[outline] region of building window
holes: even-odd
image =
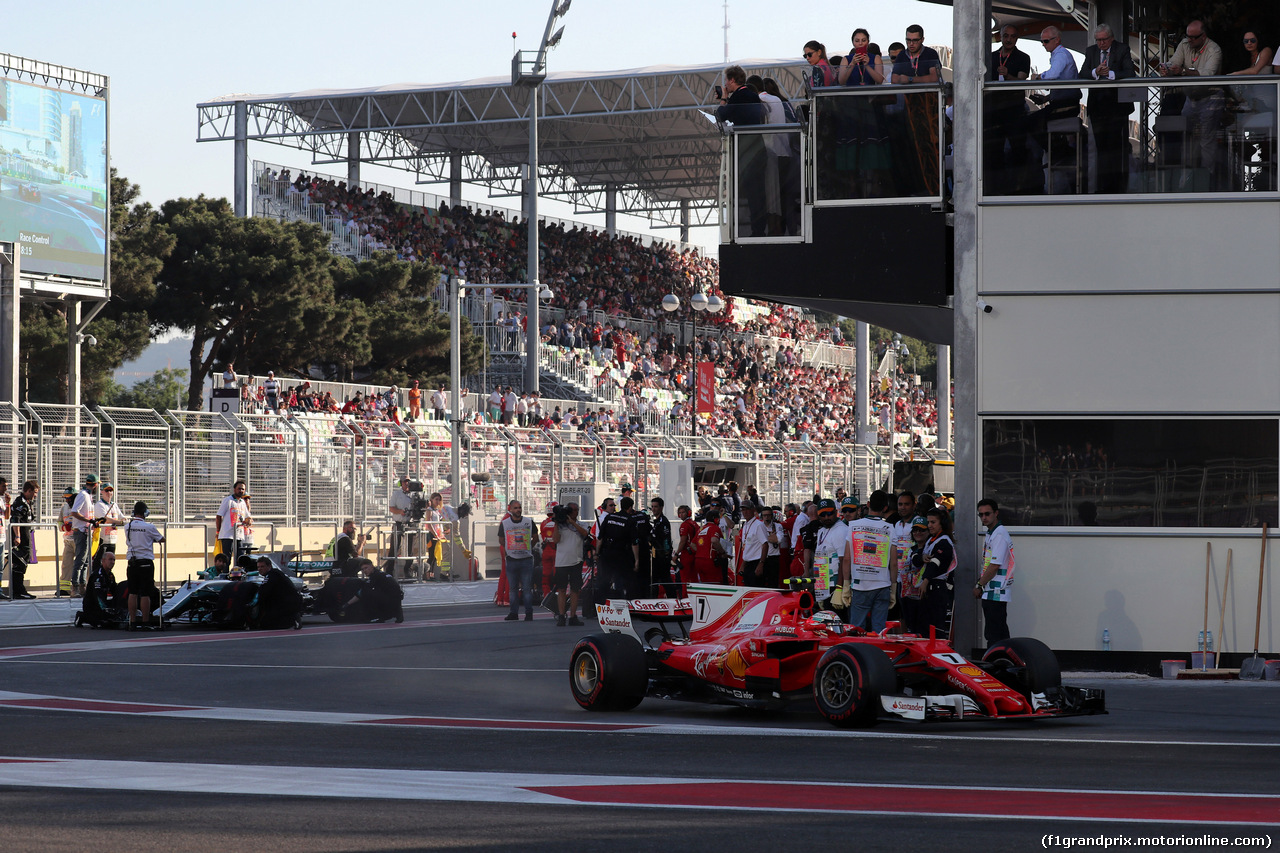
[[[1280,432],[1276,419],[1175,419],[1153,418],[1109,419],[1032,419],[987,419],[983,426],[983,494],[999,501],[1002,521],[1010,525],[1134,527],[1212,527],[1247,528],[1277,524],[1277,494],[1280,489]]]

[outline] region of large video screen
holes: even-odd
[[[107,120],[105,99],[0,77],[0,241],[12,241],[19,247],[22,271],[103,280],[106,248],[107,160]]]

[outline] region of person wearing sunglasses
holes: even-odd
[[[937,51],[924,45],[924,32],[921,25],[913,24],[906,29],[906,49],[898,54],[891,71],[891,82],[895,84],[914,84],[937,83],[940,79],[941,58]]]
[[[1202,86],[1181,90],[1187,99],[1181,113],[1187,120],[1188,147],[1190,154],[1188,166],[1196,167],[1213,175],[1217,166],[1219,144],[1222,134],[1222,118],[1225,107],[1225,97],[1222,88]],[[1161,75],[1167,77],[1209,77],[1221,74],[1223,54],[1220,46],[1210,38],[1206,27],[1201,20],[1193,20],[1186,26],[1185,37],[1179,44],[1170,61],[1159,66]],[[1184,187],[1191,182],[1192,174],[1189,168],[1184,174],[1182,183]],[[1213,181],[1211,176],[1208,186],[1213,187]]]
[[[981,572],[973,591],[974,599],[981,599],[984,622],[984,636],[988,647],[1011,636],[1007,622],[1007,606],[1015,572],[1015,562],[1013,546],[1007,529],[1000,523],[998,503],[993,499],[985,498],[977,504],[979,520],[986,528]]]
[[[814,88],[834,86],[838,83],[836,69],[830,65],[824,45],[816,40],[811,40],[805,44],[802,53],[804,59],[812,67],[808,76],[810,88]]]
[[[115,489],[111,482],[102,483],[99,499],[96,501],[94,515],[98,522],[100,543],[93,557],[92,568],[96,570],[101,566],[103,553],[116,553],[117,532],[127,521],[115,499]]]
[[[815,520],[804,527],[801,536],[807,577],[814,578],[814,597],[820,602],[830,600],[830,609],[842,612],[847,605],[845,598],[847,590],[839,585],[839,567],[847,549],[849,538],[848,527],[838,523],[838,514],[835,500],[822,499],[816,502]]]
[[[1243,44],[1250,61],[1246,68],[1232,72],[1227,76],[1247,76],[1272,73],[1274,56],[1272,48],[1262,46],[1260,36],[1256,30],[1248,30],[1243,35]]]

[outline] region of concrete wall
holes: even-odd
[[[1163,413],[1280,412],[1280,385],[1273,372],[1280,359],[1280,297],[1276,272],[1280,267],[1280,205],[1273,203],[1200,203],[1189,204],[1031,205],[983,207],[980,294],[994,311],[979,314],[979,413]]]
[[[214,539],[212,525],[160,525],[167,538],[166,547],[156,546],[158,575],[173,580],[183,579],[204,569],[212,562]],[[298,549],[300,533],[304,556],[319,558],[328,544],[340,530],[335,524],[313,524],[309,525],[276,528],[266,525],[255,525],[255,545],[262,551],[273,553]],[[29,567],[26,580],[28,588],[48,592],[56,589],[62,549],[61,532],[53,529],[38,529],[36,543],[37,562]],[[388,552],[391,527],[367,526],[373,535],[365,553],[372,558]],[[116,573],[118,581],[124,579],[124,566],[120,566]],[[123,534],[117,546],[121,557],[124,552]]]
[[[1209,623],[1218,651],[1252,651],[1261,542],[1259,530],[1243,535],[1214,530],[1175,536],[1166,531],[1146,533],[1125,531],[1071,535],[1042,528],[1012,528],[1017,570],[1008,621],[1013,635],[1037,637],[1055,649],[1100,650],[1102,630],[1109,629],[1113,651],[1194,651],[1204,618],[1206,543],[1212,544],[1209,598]],[[1280,543],[1270,541],[1264,582],[1260,649],[1280,652],[1275,616],[1280,615],[1280,591],[1272,579],[1273,551]],[[1229,548],[1232,552],[1232,571],[1227,595],[1224,634],[1219,637],[1219,616]]]

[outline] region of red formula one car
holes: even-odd
[[[570,664],[570,686],[576,702],[587,710],[629,710],[647,696],[777,709],[798,702],[814,701],[821,715],[836,726],[867,726],[883,717],[922,721],[1042,718],[1106,713],[1103,691],[1062,686],[1059,665],[1053,652],[1038,640],[1018,637],[991,646],[981,660],[972,661],[957,653],[945,639],[890,633],[872,634],[844,625],[833,612],[815,611],[812,593],[690,584],[687,602],[615,601],[597,607],[601,628],[608,632],[583,638],[575,645]]]

